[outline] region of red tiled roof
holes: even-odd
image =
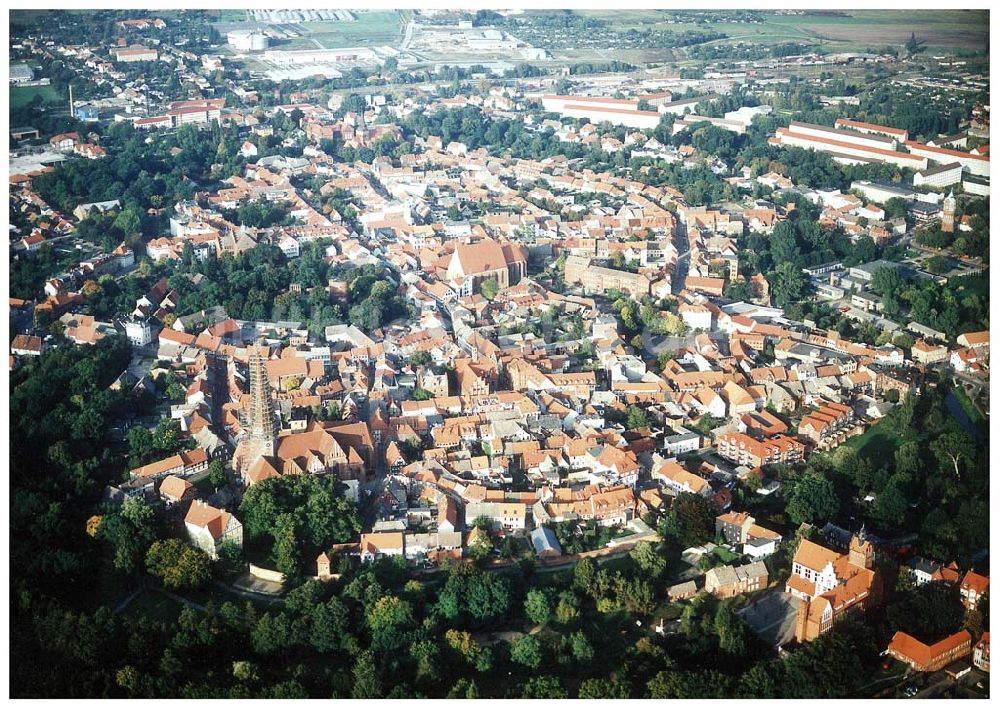
[[[971,643],[971,634],[964,629],[932,645],[928,645],[902,631],[896,632],[889,645],[888,650],[914,662],[918,666],[922,668],[930,667],[935,659],[951,651]]]

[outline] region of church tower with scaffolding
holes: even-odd
[[[266,366],[267,358],[267,346],[248,346],[248,369],[249,391],[242,414],[242,424],[245,435],[237,447],[232,468],[242,477],[261,456],[275,456],[278,431],[278,427],[274,412]]]

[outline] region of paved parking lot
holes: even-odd
[[[793,639],[798,602],[788,593],[775,589],[759,598],[753,603],[739,611],[740,616],[750,625],[761,639],[773,646],[786,644]]]

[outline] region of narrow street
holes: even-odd
[[[671,290],[675,295],[684,289],[690,261],[690,251],[686,224],[682,221],[678,221],[676,232],[673,238],[673,243],[678,252],[678,258],[675,265],[674,274],[671,285]]]

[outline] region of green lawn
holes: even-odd
[[[51,86],[29,86],[27,87],[10,87],[9,92],[9,100],[11,108],[19,108],[27,105],[37,96],[41,96],[42,100],[46,102],[58,102],[68,98],[64,97]]]
[[[301,44],[304,39],[311,44],[314,39],[326,48],[395,44],[402,38],[403,28],[403,19],[398,11],[374,11],[355,14],[358,20],[351,22],[319,21],[299,23],[309,32],[297,41]]]
[[[247,20],[247,11],[238,9],[222,9],[217,11],[218,15],[217,22],[242,22]]]
[[[724,564],[729,564],[740,559],[740,555],[722,547],[717,547],[712,551],[712,555]]]
[[[887,420],[884,418],[875,425],[862,434],[849,439],[842,445],[853,449],[860,455],[870,458],[876,454],[892,453],[904,442],[892,429]]]

